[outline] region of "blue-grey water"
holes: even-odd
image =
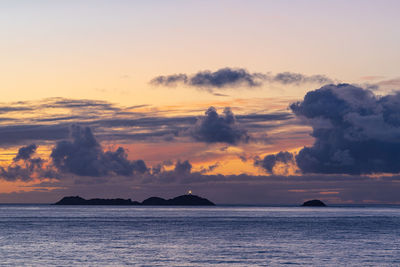
[[[0,266],[124,266],[128,265],[139,266],[269,266],[292,265],[317,266],[400,266],[400,207],[338,207],[316,208],[290,207],[231,207],[227,206],[207,207],[141,207],[107,206],[61,206],[39,205],[0,205]]]

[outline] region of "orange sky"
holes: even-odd
[[[289,72],[305,76],[322,75],[331,81],[357,84],[361,86],[381,85],[374,93],[384,95],[399,89],[400,35],[397,1],[341,1],[324,2],[310,0],[307,6],[301,1],[167,1],[40,1],[35,4],[25,1],[8,1],[0,4],[0,8],[5,11],[0,20],[0,33],[4,41],[0,43],[0,88],[2,95],[0,106],[0,165],[4,168],[14,164],[13,159],[20,148],[34,143],[38,145],[35,156],[48,160],[53,147],[61,140],[69,140],[68,127],[74,124],[90,127],[105,151],[113,151],[120,146],[125,149],[129,160],[143,159],[149,167],[170,161],[174,163],[164,167],[169,171],[178,160],[189,160],[193,171],[214,175],[270,175],[254,164],[254,159],[282,151],[297,153],[305,146],[311,146],[315,140],[310,136],[312,128],[295,116],[288,107],[291,103],[302,100],[307,92],[320,88],[324,83],[313,82],[291,83],[265,81],[257,87],[245,83],[211,88],[178,83],[173,86],[157,86],[149,82],[159,75],[183,74],[189,76],[202,71],[214,72],[223,68],[243,69],[252,74],[269,76]],[[212,105],[221,116],[225,107],[230,107],[237,120],[238,129],[245,128],[251,138],[250,142],[225,143],[200,141],[188,136],[187,132]],[[31,186],[44,181],[6,181],[0,181],[0,194],[38,189]],[[276,173],[287,175],[296,174],[296,167],[285,168],[277,166]],[[252,115],[274,115],[280,119],[254,119],[246,117]],[[336,191],[319,191],[327,197],[336,197]],[[161,133],[150,137],[150,133]]]

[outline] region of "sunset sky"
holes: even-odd
[[[172,197],[183,194],[190,190],[219,204],[297,204],[312,197],[340,204],[400,203],[400,52],[399,1],[313,1],[309,0],[289,1],[207,1],[49,0],[45,1],[12,0],[0,2],[0,88],[2,95],[0,106],[0,203],[51,203],[66,195],[79,195],[83,197],[131,198],[140,201],[151,196]]]

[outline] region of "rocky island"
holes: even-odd
[[[313,200],[310,200],[303,203],[302,206],[311,207],[324,207],[327,205],[320,200],[316,199]]]
[[[183,195],[170,199],[165,199],[158,197],[151,197],[143,201],[144,202],[133,201],[130,199],[123,199],[119,198],[115,199],[104,199],[96,198],[87,200],[81,197],[77,196],[70,196],[62,198],[62,199],[53,205],[132,205],[155,206],[215,206],[215,204],[207,199],[195,195],[187,194],[188,195]]]

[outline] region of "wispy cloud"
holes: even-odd
[[[211,92],[215,89],[238,88],[236,87],[249,88],[259,87],[267,83],[278,83],[284,85],[321,84],[334,83],[334,80],[324,75],[306,75],[298,73],[288,72],[284,72],[275,74],[267,73],[262,73],[256,72],[252,73],[242,68],[227,68],[229,67],[213,71],[207,70],[198,72],[194,74],[177,74],[157,76],[150,81],[150,84],[161,86],[174,87],[172,86],[183,85],[193,87]]]
[[[33,102],[23,102],[3,104],[3,116],[0,120],[0,145],[4,147],[30,143],[38,144],[68,139],[68,129],[74,124],[90,127],[95,130],[98,137],[101,141],[109,141],[127,142],[148,140],[149,141],[177,140],[193,136],[188,131],[195,125],[199,125],[199,120],[203,120],[201,116],[204,110],[187,107],[189,114],[198,113],[198,115],[179,115],[186,112],[181,111],[176,115],[170,110],[166,113],[156,109],[152,109],[145,105],[126,107],[119,106],[105,101],[85,100],[74,100],[57,98]],[[273,126],[276,121],[282,122],[275,127],[281,127],[286,123],[293,123],[293,116],[287,111],[280,112],[240,114],[235,116],[233,130],[240,126],[251,134]],[[16,110],[30,110],[30,112],[16,112]],[[195,141],[206,141],[201,138],[194,138]]]

